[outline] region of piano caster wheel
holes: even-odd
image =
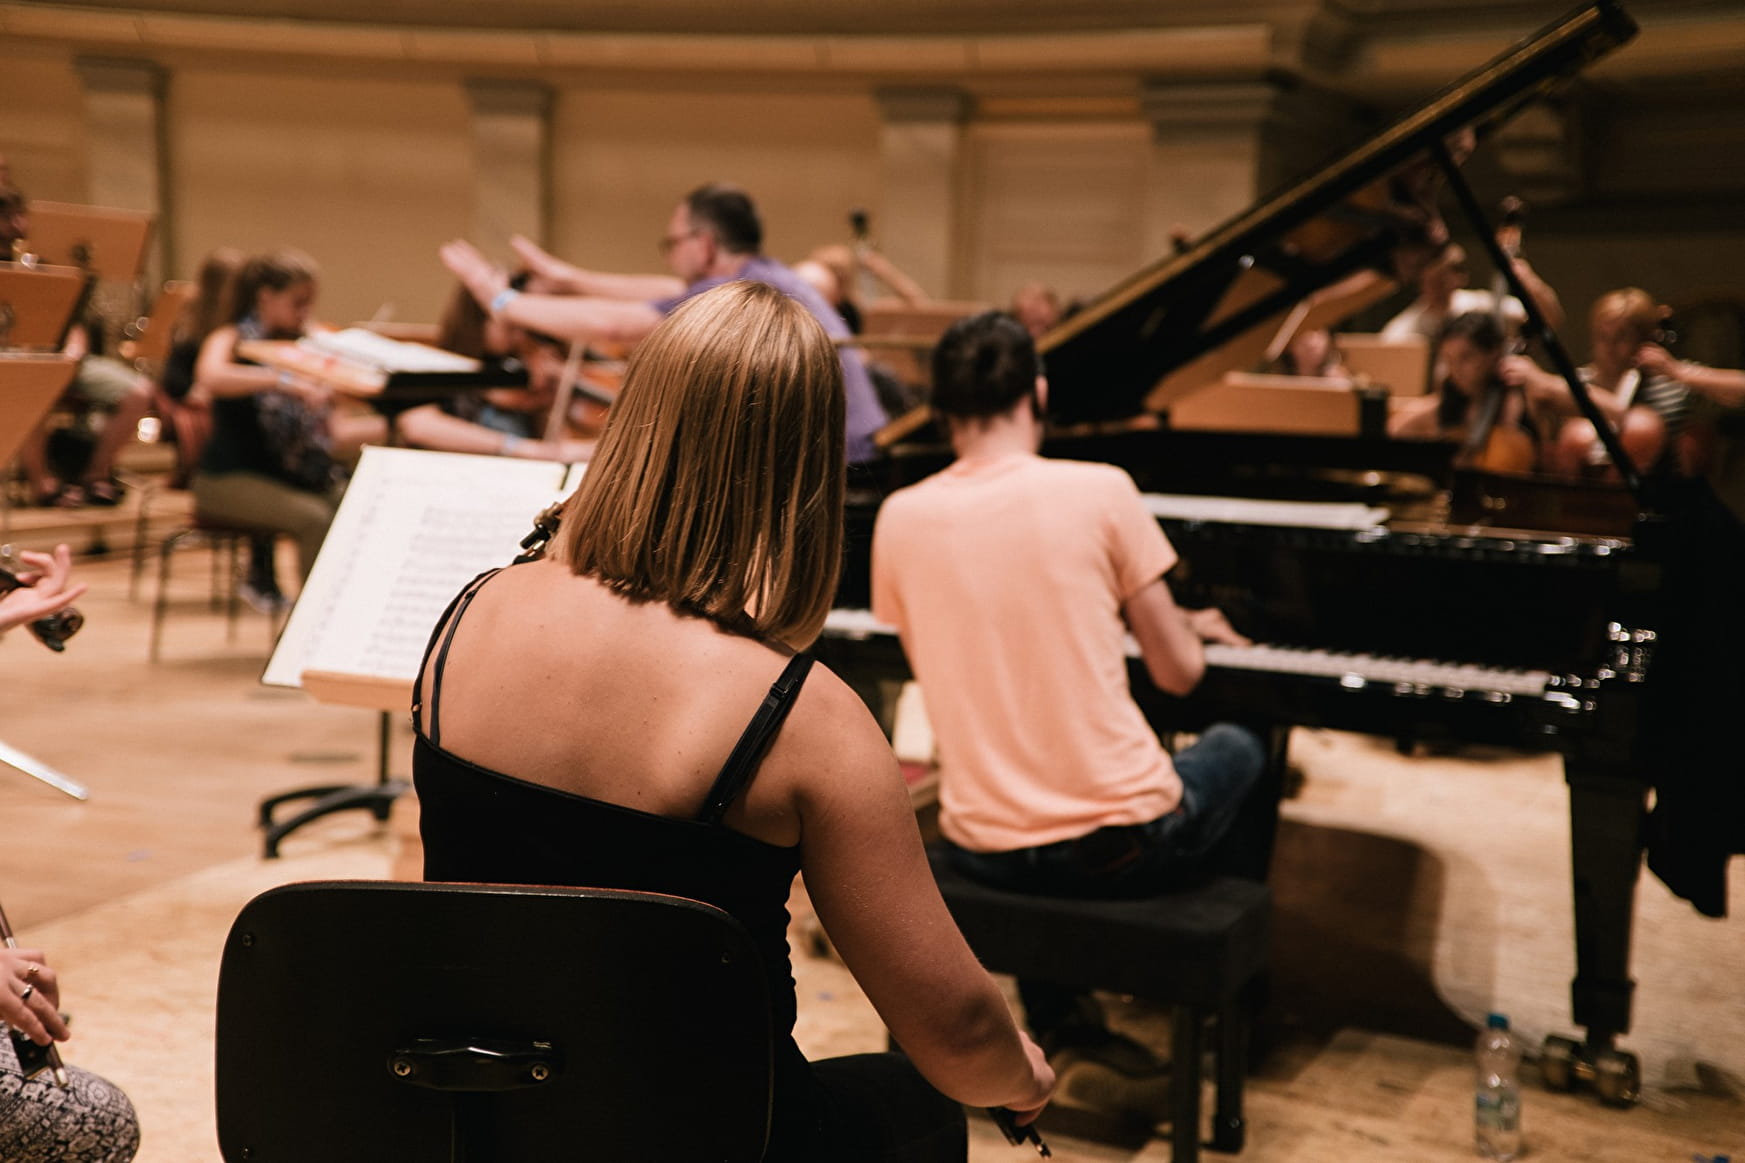
[[[1557,1035],[1546,1037],[1541,1054],[1540,1067],[1546,1089],[1563,1093],[1572,1090],[1576,1084],[1575,1067],[1581,1056],[1582,1048],[1574,1039]]]
[[[1627,1109],[1635,1105],[1640,1095],[1640,1067],[1638,1057],[1632,1053],[1606,1049],[1596,1056],[1594,1064],[1596,1091],[1604,1104]]]
[[[1579,1085],[1589,1085],[1604,1104],[1624,1108],[1632,1107],[1638,1100],[1640,1093],[1640,1064],[1635,1054],[1608,1048],[1592,1055],[1585,1045],[1567,1037],[1553,1035],[1547,1038],[1542,1048],[1540,1066],[1545,1086],[1552,1091],[1571,1091]]]

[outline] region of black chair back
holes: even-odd
[[[223,955],[217,1011],[216,1098],[220,1148],[226,1163],[422,1163],[545,1163],[558,1159],[757,1161],[763,1157],[769,1129],[773,1043],[770,1000],[758,952],[741,925],[716,907],[681,898],[615,890],[374,882],[324,882],[278,887],[250,901],[232,927]]]

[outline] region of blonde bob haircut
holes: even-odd
[[[1646,291],[1635,287],[1627,287],[1605,293],[1596,301],[1592,310],[1593,325],[1615,321],[1621,323],[1640,339],[1646,341],[1654,335],[1663,321],[1662,309]]]
[[[842,551],[845,405],[840,359],[823,329],[805,308],[772,286],[735,280],[681,304],[634,352],[594,459],[563,513],[557,554],[578,574],[591,576],[632,601],[657,601],[738,632],[803,648],[817,637],[834,598]]]

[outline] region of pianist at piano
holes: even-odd
[[[508,286],[508,276],[468,243],[457,239],[441,248],[443,262],[494,315],[533,331],[582,342],[605,341],[630,347],[650,333],[665,316],[690,297],[733,279],[749,279],[773,285],[803,304],[833,339],[846,339],[850,333],[841,316],[818,292],[784,265],[762,253],[764,229],[755,205],[747,192],[721,182],[693,189],[675,208],[659,246],[672,275],[617,275],[585,270],[552,259],[527,243],[521,251],[546,281],[558,280],[568,294],[521,293]],[[873,434],[886,420],[860,352],[850,347],[840,348],[847,396],[848,459],[852,465],[874,457]]]
[[[890,495],[879,512],[873,546],[872,614],[897,628],[922,690],[940,753],[940,826],[952,860],[966,875],[1010,890],[1058,895],[1123,897],[1154,896],[1208,871],[1265,878],[1265,828],[1235,827],[1267,813],[1241,811],[1261,778],[1267,750],[1257,733],[1229,723],[1214,724],[1172,760],[1129,693],[1124,640],[1130,629],[1159,688],[1186,695],[1205,671],[1203,640],[1241,643],[1217,609],[1186,611],[1176,606],[1165,578],[1177,556],[1126,474],[1115,466],[1039,458],[1046,384],[1029,333],[1010,315],[990,312],[957,322],[941,337],[933,358],[933,406],[946,419],[956,460],[942,472]],[[1085,993],[1053,983],[1023,979],[1018,985],[1031,1029],[1062,1072],[1117,1069],[1129,1078],[1144,1051],[1109,1032]]]

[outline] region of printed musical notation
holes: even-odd
[[[300,686],[302,673],[312,670],[406,682],[408,695],[426,642],[446,605],[472,577],[492,567],[509,564],[542,508],[567,495],[580,479],[581,467],[545,462],[373,447],[366,450],[307,583],[261,680],[271,686]]]

